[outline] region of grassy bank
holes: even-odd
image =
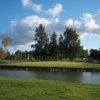
[[[37,80],[21,79],[4,79],[0,78],[0,100],[100,100],[100,85],[88,85],[84,84],[68,83],[63,82],[49,81]]]
[[[27,66],[32,67],[60,67],[64,68],[62,67],[67,68],[95,68],[93,69],[97,68],[100,69],[100,64],[96,64],[81,62],[72,62],[58,61],[44,61],[42,62],[24,62],[10,63],[12,62],[8,63],[10,62],[6,63],[1,63],[0,66],[18,66],[18,67],[22,66],[26,66],[29,67]]]

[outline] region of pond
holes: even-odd
[[[44,71],[30,71],[16,70],[0,70],[0,77],[8,78],[6,77],[15,78],[27,78],[36,79],[51,80],[63,81],[70,82],[84,83],[95,84],[100,84],[100,72],[61,72],[63,71],[59,72]]]

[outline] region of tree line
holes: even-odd
[[[89,62],[94,62],[92,61],[99,62],[100,62],[100,48],[99,50],[95,49],[91,49],[89,53],[88,54],[88,50],[84,50],[83,48],[84,47],[80,45],[80,41],[79,36],[76,31],[72,28],[66,28],[64,32],[58,36],[56,32],[54,32],[49,37],[45,30],[45,27],[41,24],[37,27],[36,27],[34,39],[33,41],[36,42],[32,45],[30,46],[34,49],[31,51],[24,51],[18,50],[13,54],[9,54],[11,53],[7,50],[7,46],[10,44],[11,40],[9,37],[6,37],[2,40],[3,48],[0,48],[0,59],[15,60],[20,60],[18,61],[27,60],[41,60],[39,61],[48,60],[71,60],[69,61],[78,60],[87,60]]]
[[[100,63],[100,47],[99,50],[95,49],[91,49],[90,51],[90,55],[88,57],[88,62],[99,63]]]
[[[45,27],[41,24],[36,28],[35,35],[35,39],[34,37],[35,44],[30,46],[33,48],[34,48],[34,57],[39,60],[57,60],[70,59],[72,61],[76,58],[78,58],[83,57],[83,58],[87,57],[88,53],[88,51],[83,49],[84,48],[80,45],[80,41],[79,36],[74,29],[70,28],[66,28],[65,32],[58,37],[57,38],[57,33],[55,32],[52,33],[51,37],[48,37],[47,32],[46,34]]]

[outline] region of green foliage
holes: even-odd
[[[93,85],[87,84],[89,85],[84,84],[70,83],[65,82],[51,81],[40,80],[18,79],[2,79],[1,77],[0,82],[0,100],[100,100],[100,85]]]
[[[94,62],[99,62],[100,64],[100,48],[99,50],[95,49],[91,49],[90,52],[89,59],[90,63],[91,61]]]
[[[82,53],[82,49],[83,49],[80,45],[80,41],[78,37],[79,37],[75,30],[74,30],[71,28],[67,28],[65,32],[64,33],[64,50],[65,54],[64,54],[66,57],[71,59],[72,62],[73,60],[74,59],[80,57]]]
[[[46,55],[48,54],[48,46],[47,48],[48,44],[48,39],[47,35],[45,31],[45,29],[41,23],[37,29],[36,27],[36,30],[35,39],[34,39],[36,43],[35,44],[35,57],[38,59],[42,59],[40,60],[46,59]]]
[[[63,60],[64,56],[64,47],[63,36],[61,34],[58,40],[58,56],[60,60]]]
[[[55,60],[57,60],[58,50],[57,40],[57,36],[55,32],[51,35],[51,39],[49,40],[51,40],[49,46],[49,53],[50,59]]]
[[[82,47],[81,45],[80,47],[80,41],[78,37],[79,37],[76,32],[76,31],[71,28],[67,28],[63,35],[60,35],[60,36],[57,41],[57,36],[56,32],[53,33],[50,38],[50,42],[49,40],[46,31],[45,33],[45,29],[41,23],[39,26],[39,27],[36,28],[35,41],[36,42],[34,46],[33,44],[32,47],[34,47],[35,51],[34,49],[34,55],[36,59],[43,60],[56,60],[58,59],[63,60],[65,58],[69,58],[72,62],[73,60],[73,59],[81,57],[83,48]]]
[[[15,53],[16,59],[20,61],[22,60],[22,52],[19,50],[18,49]]]
[[[88,50],[84,50],[83,48],[81,58],[87,58],[88,56]]]
[[[11,60],[11,55],[9,51],[7,51],[6,54],[5,60]]]

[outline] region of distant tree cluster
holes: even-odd
[[[96,62],[100,63],[100,48],[99,50],[95,49],[91,49],[90,52],[89,58],[88,56],[90,62],[95,62],[98,63]]]
[[[35,44],[30,47],[33,47],[34,49],[34,57],[39,60],[55,60],[70,59],[72,61],[76,58],[85,57],[85,50],[83,50],[83,48],[80,44],[79,36],[78,35],[74,29],[70,28],[66,28],[65,32],[64,32],[62,36],[62,33],[58,39],[57,36],[56,32],[53,32],[51,36],[52,37],[48,37],[47,33],[45,31],[45,27],[41,24],[40,23],[39,27],[36,28],[35,39],[34,37],[35,43]]]

